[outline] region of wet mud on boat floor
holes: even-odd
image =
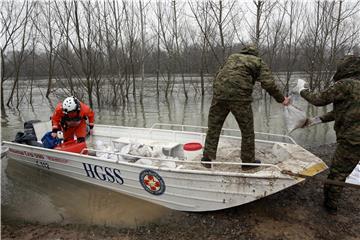
[[[270,239],[308,240],[313,239],[345,239],[352,240],[359,239],[360,211],[360,191],[352,188],[345,188],[337,216],[329,215],[322,207],[322,183],[312,178],[303,183],[254,202],[230,209],[213,212],[201,213],[190,213],[176,212],[150,224],[140,225],[133,228],[75,225],[67,225],[57,224],[43,225],[32,223],[7,222],[6,219],[2,219],[1,239],[65,239],[122,239],[126,240],[159,239],[251,239],[259,240]],[[309,150],[321,158],[329,165],[335,145],[325,145]],[[329,171],[325,171],[318,177],[325,177]]]
[[[228,162],[243,163],[240,157],[241,147],[241,141],[239,140],[222,139],[219,142],[217,153],[217,159],[214,161],[221,162]],[[261,160],[262,163],[269,164],[276,164],[280,162],[277,156],[273,154],[273,148],[274,144],[268,143],[270,144],[258,144],[257,142],[255,150],[255,159]],[[237,172],[243,172],[241,169],[241,165],[221,165],[213,164],[212,170],[222,171]],[[200,164],[198,165],[191,165],[191,169],[198,170],[202,170],[207,169]],[[260,167],[250,170],[246,171],[247,173],[256,172],[264,169],[268,167]],[[200,162],[202,156],[199,155],[191,161]]]

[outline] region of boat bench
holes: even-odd
[[[163,151],[164,154],[168,156],[176,156],[175,151],[176,153],[181,145],[181,144],[177,142],[162,141],[149,139],[135,139],[124,137],[120,137],[120,138],[112,140],[113,145],[114,149],[119,149],[125,145],[133,143],[142,144],[153,147],[161,147]]]

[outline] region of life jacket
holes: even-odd
[[[94,125],[94,115],[95,115],[91,108],[87,105],[81,102],[80,103],[80,109],[77,114],[74,115],[76,116],[71,116],[71,114],[65,114],[63,111],[62,107],[62,103],[59,103],[56,108],[53,114],[52,119],[52,128],[60,130],[63,127],[69,127],[71,126],[66,126],[66,122],[79,122],[83,120],[87,120],[89,121],[89,125],[92,126]]]

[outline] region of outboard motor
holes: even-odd
[[[33,124],[36,123],[40,122],[40,120],[31,120],[24,123],[24,131],[25,135],[33,135],[37,141],[37,138]]]
[[[24,144],[41,147],[43,146],[41,143],[37,142],[37,138],[33,125],[35,123],[40,122],[40,120],[31,120],[24,123],[24,132],[18,132],[16,135],[14,142]]]

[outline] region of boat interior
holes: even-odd
[[[105,161],[114,162],[125,162],[155,167],[171,169],[182,169],[210,171],[242,172],[241,166],[246,165],[253,165],[258,166],[250,171],[255,172],[266,169],[280,170],[279,165],[284,161],[294,158],[289,146],[298,146],[291,137],[277,134],[261,133],[256,133],[255,154],[256,159],[261,160],[261,164],[252,164],[242,163],[240,155],[241,149],[241,135],[239,130],[233,129],[223,129],[220,138],[216,160],[212,161],[211,168],[205,168],[201,163],[202,153],[206,135],[207,127],[171,124],[155,124],[149,128],[126,127],[120,126],[96,125],[94,129],[94,134],[87,138],[87,148],[81,153],[95,156]],[[50,123],[38,123],[33,126],[38,137],[51,129]]]

